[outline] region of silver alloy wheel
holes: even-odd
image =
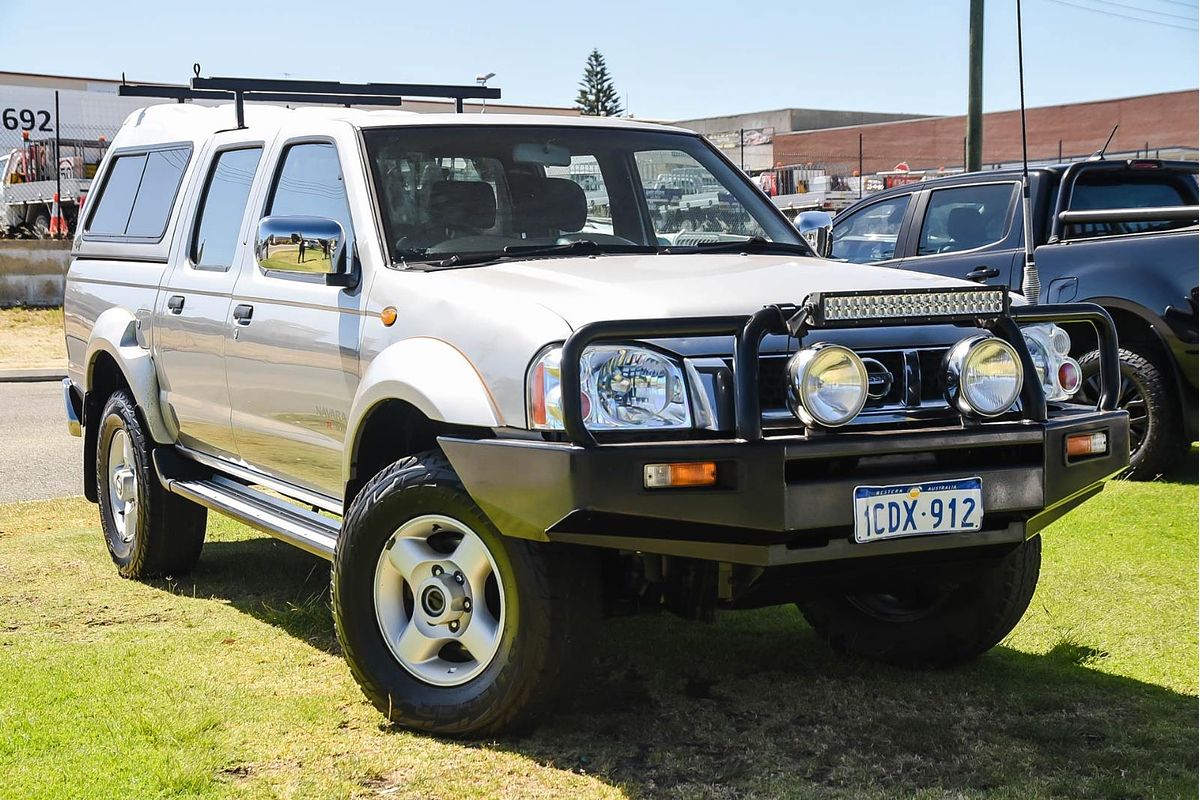
[[[122,428],[113,433],[108,450],[108,492],[116,539],[113,543],[115,549],[123,556],[131,549],[136,535],[137,519],[138,486],[132,441],[127,432]]]
[[[480,537],[461,521],[439,515],[422,515],[406,522],[392,535],[381,552],[375,572],[374,601],[377,620],[387,646],[401,665],[418,679],[436,686],[456,686],[466,683],[485,669],[495,656],[502,637],[505,613],[504,591],[494,559]]]

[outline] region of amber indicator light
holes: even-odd
[[[1065,447],[1068,459],[1072,459],[1105,454],[1108,450],[1107,434],[1103,432],[1072,434],[1066,437]]]
[[[383,309],[380,313],[380,318],[383,325],[389,327],[395,323],[397,319],[397,311],[394,307],[388,306]]]
[[[644,467],[644,484],[646,488],[675,488],[712,486],[717,484],[717,467],[715,462],[682,462],[678,463],[649,464]]]

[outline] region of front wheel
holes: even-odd
[[[1117,406],[1129,413],[1130,443],[1129,477],[1138,480],[1151,480],[1169,470],[1176,458],[1184,453],[1189,443],[1184,438],[1178,409],[1167,373],[1156,361],[1126,348],[1120,348],[1119,353],[1120,379]],[[1092,351],[1079,358],[1083,381],[1075,401],[1094,405],[1099,400],[1101,381],[1098,351]]]
[[[889,663],[908,666],[953,664],[976,657],[1002,641],[1018,623],[1034,594],[1040,570],[1041,540],[1035,536],[1012,550],[997,563],[960,581],[901,580],[883,592],[828,596],[800,603],[801,611],[818,634],[838,650]]]
[[[333,604],[337,633],[352,672],[368,699],[396,724],[442,734],[494,734],[519,728],[533,721],[579,676],[600,610],[594,559],[585,552],[503,537],[465,491],[443,455],[431,451],[394,463],[369,482],[351,504],[337,549],[333,573]]]

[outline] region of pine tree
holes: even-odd
[[[584,115],[599,116],[618,116],[624,112],[603,56],[598,49],[594,49],[588,57],[583,78],[580,82],[581,87],[575,102],[577,107]]]

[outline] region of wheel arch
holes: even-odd
[[[131,394],[154,442],[158,444],[168,444],[174,442],[174,433],[166,423],[161,410],[157,377],[150,351],[140,345],[136,318],[126,309],[115,307],[104,311],[96,320],[84,355],[84,481],[85,497],[95,502],[95,476],[88,466],[94,461],[98,418],[108,398],[118,389],[124,389]]]
[[[365,483],[383,468],[401,457],[425,450],[438,448],[437,437],[444,435],[490,436],[493,429],[503,425],[503,419],[479,372],[461,351],[444,341],[425,337],[415,337],[392,344],[373,359],[361,382],[348,417],[346,445],[343,456],[343,474],[346,484],[344,496],[347,507]]]

